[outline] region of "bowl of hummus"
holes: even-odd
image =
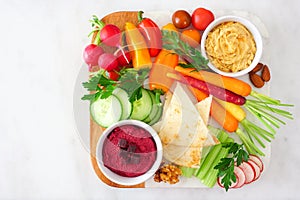
[[[104,175],[110,180],[115,183],[128,186],[142,183],[154,175],[161,163],[162,159],[162,143],[156,131],[149,125],[143,122],[135,120],[124,120],[116,123],[106,129],[100,137],[97,145],[96,154],[99,167]]]
[[[263,49],[262,39],[261,35],[255,25],[246,19],[241,17],[235,16],[224,16],[214,20],[205,30],[202,36],[201,43],[201,51],[204,57],[209,60],[208,66],[214,71],[222,75],[233,77],[236,77],[244,75],[251,71],[259,62],[262,54],[262,47]]]

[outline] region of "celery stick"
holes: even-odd
[[[220,151],[222,147],[222,145],[220,144],[214,146],[204,159],[203,159],[199,169],[195,171],[194,175],[200,179],[205,176],[207,172],[211,169],[211,166],[214,160]],[[228,137],[228,134],[224,131],[220,131],[219,136],[218,138],[221,143],[224,143]]]
[[[188,178],[191,178],[196,169],[197,168],[192,168],[180,166],[181,172],[182,170],[182,175]]]
[[[227,157],[229,148],[222,148],[218,155],[217,156],[214,160],[212,166],[209,171],[210,172],[206,173],[205,178],[204,176],[202,180],[203,184],[204,184],[209,187],[213,187],[215,185],[217,178],[218,170],[217,170],[213,168],[219,163],[221,159]],[[235,141],[231,138],[227,138],[225,142],[227,143],[232,142],[234,142]]]

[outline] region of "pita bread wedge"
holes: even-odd
[[[174,145],[171,144],[167,145],[163,145],[164,153],[164,158],[171,162],[175,163],[178,165],[192,168],[196,168],[199,167],[200,160],[201,158],[202,148],[196,147],[189,147]]]
[[[196,104],[196,107],[205,124],[208,125],[210,110],[212,100],[212,96],[211,95],[205,99],[201,101]],[[218,144],[219,142],[217,138],[209,133],[207,135],[207,139],[204,144],[204,147],[211,146]]]
[[[186,88],[181,84],[177,83],[172,97],[169,103],[169,105],[166,109],[163,118],[159,134],[164,147],[164,157],[168,160],[182,166],[191,167],[196,167],[200,165],[200,160],[201,150],[204,144],[207,139],[208,130],[206,125],[202,119],[191,98],[186,92]]]
[[[198,111],[188,95],[181,83],[177,83],[171,100],[165,114],[161,127],[159,134],[161,139],[164,144],[169,144],[181,146],[202,147],[207,137],[208,130]]]

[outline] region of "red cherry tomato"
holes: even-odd
[[[205,30],[208,25],[215,19],[213,13],[211,11],[204,8],[197,8],[192,14],[192,23],[195,28],[202,31]]]

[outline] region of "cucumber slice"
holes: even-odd
[[[153,92],[149,91],[148,92],[152,100],[153,104],[152,109],[149,115],[146,119],[142,120],[146,123],[149,123],[150,122],[155,118],[157,113],[158,113],[159,109],[159,106],[160,102],[156,102],[155,95],[154,96]]]
[[[113,96],[114,94],[119,100],[122,106],[122,113],[121,120],[128,119],[131,114],[132,110],[132,104],[130,103],[128,95],[126,91],[120,88],[116,88],[113,92]]]
[[[103,99],[99,98],[90,105],[90,112],[92,117],[96,123],[103,127],[107,127],[120,120],[122,115],[122,106],[119,100],[116,96],[112,95],[105,99]]]
[[[159,121],[162,115],[163,111],[163,106],[160,104],[159,103],[158,110],[158,111],[153,119],[148,123],[150,126],[153,125]]]
[[[132,112],[130,118],[132,119],[141,120],[141,121],[147,118],[149,115],[152,109],[152,105],[153,105],[151,97],[147,91],[148,90],[142,89],[142,97],[139,99],[133,102],[133,107]]]

